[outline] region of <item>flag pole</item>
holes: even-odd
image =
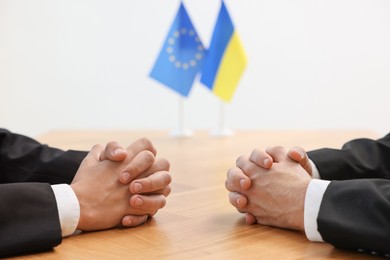
[[[184,98],[180,96],[179,99],[178,120],[178,124],[177,128],[172,131],[170,135],[173,137],[190,137],[194,134],[193,133],[186,125],[184,106],[185,106],[185,102]]]
[[[231,136],[235,133],[227,127],[226,124],[225,118],[226,116],[225,114],[226,106],[225,102],[221,101],[220,102],[219,117],[218,126],[214,129],[212,130],[210,134],[213,136],[218,137],[224,137]]]

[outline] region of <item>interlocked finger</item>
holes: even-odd
[[[227,179],[225,182],[225,186],[227,190],[232,191],[238,191],[245,190],[249,189],[251,185],[251,181],[249,177],[245,175],[243,171],[239,168],[238,167],[234,167],[234,168],[229,169],[227,173]]]
[[[124,184],[126,184],[133,180],[137,178],[144,172],[152,166],[154,162],[154,154],[148,150],[144,150],[137,154],[129,164],[125,166],[124,170],[123,168],[120,178],[120,181]]]
[[[130,186],[129,187],[131,194],[149,193],[164,189],[167,186],[171,183],[171,175],[166,171],[160,171],[143,178],[137,179],[131,182]]]
[[[166,205],[166,200],[165,196],[161,195],[150,195],[146,196],[140,195],[137,194],[130,197],[130,204],[131,208],[136,209],[137,212],[138,210],[138,214],[155,214],[156,211],[162,208]]]

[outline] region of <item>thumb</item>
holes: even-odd
[[[289,158],[298,163],[307,171],[310,176],[312,176],[312,170],[311,166],[310,161],[306,152],[303,148],[299,147],[292,147],[288,152],[288,154]]]
[[[104,149],[102,145],[98,144],[95,144],[91,149],[86,158],[87,159],[89,160],[100,161],[100,156],[103,151],[104,153]]]
[[[122,161],[126,158],[127,154],[127,151],[120,146],[117,142],[113,141],[112,141],[108,143],[107,144],[105,148],[101,153],[100,156],[100,160],[102,161],[107,159],[113,161]]]
[[[256,217],[250,213],[246,213],[245,215],[246,221],[247,224],[252,225],[257,223]]]

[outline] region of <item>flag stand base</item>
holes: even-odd
[[[221,128],[223,129],[217,128],[219,129],[213,129],[210,133],[211,136],[218,137],[227,137],[235,135],[233,134],[235,133],[231,130],[226,128]]]
[[[177,128],[179,129],[172,130],[170,134],[171,137],[179,138],[182,137],[189,137],[193,136],[193,132],[189,129]]]

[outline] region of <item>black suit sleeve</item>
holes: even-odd
[[[64,151],[41,144],[30,138],[10,132],[4,129],[0,129],[0,256],[6,256],[50,249],[61,242],[62,238],[57,206],[54,194],[50,184],[65,183],[70,184],[81,162],[87,154],[86,152],[72,151]]]
[[[0,184],[0,257],[46,250],[50,249],[61,243],[62,238],[57,206],[52,189],[49,184],[37,183],[19,183],[15,184]]]
[[[76,151],[64,151],[44,145],[32,139],[22,135],[15,134],[0,128],[0,183],[29,182],[43,182],[52,184],[65,183],[70,184],[81,162],[87,154],[86,152]]]
[[[324,194],[317,221],[318,225],[318,230],[325,241],[330,243],[339,248],[362,250],[370,253],[374,251],[379,254],[390,255],[390,134],[383,138],[376,141],[367,139],[354,140],[344,145],[341,150],[325,149],[310,152],[309,156],[316,165],[322,178],[332,180]]]
[[[343,146],[341,150],[335,149],[330,149],[326,148],[308,152],[309,157],[316,165],[321,175],[321,179],[332,180],[341,180],[363,178],[381,178],[390,179],[390,133],[386,136],[378,140],[364,139],[358,139],[350,141]]]
[[[356,179],[358,180],[336,181],[332,181],[329,185],[324,195],[317,221],[318,225],[318,230],[325,241],[330,243],[337,247],[349,249],[362,250],[369,252],[375,251],[380,254],[390,254],[390,181],[377,179]]]

